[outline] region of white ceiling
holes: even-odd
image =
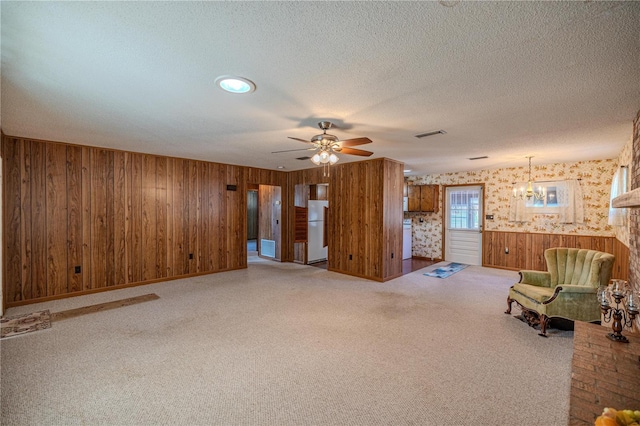
[[[331,132],[342,139],[367,136],[374,142],[361,148],[374,151],[374,156],[402,160],[415,175],[527,165],[527,154],[538,164],[617,157],[631,135],[633,118],[640,107],[640,2],[630,2],[140,2],[1,2],[2,65],[1,127],[5,134],[273,169],[282,164],[288,170],[314,167],[309,161],[295,160],[307,151],[271,154],[275,151],[306,147],[286,136],[308,139],[320,132],[315,122],[329,119],[339,126]],[[214,80],[223,74],[241,75],[254,81],[258,90],[248,95],[231,95],[215,87]],[[448,133],[417,140],[415,134],[442,129]],[[341,161],[355,161],[363,158],[341,155]],[[485,155],[490,158],[472,162],[467,158]]]

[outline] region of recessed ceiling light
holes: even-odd
[[[408,173],[412,171],[412,169],[406,169],[405,168],[404,173]]]
[[[281,165],[277,166],[277,169],[285,169],[285,166]]]
[[[256,88],[255,84],[251,81],[245,78],[236,76],[224,75],[226,76],[221,76],[216,79],[215,82],[218,87],[228,92],[236,94],[242,94],[254,92]]]

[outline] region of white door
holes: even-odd
[[[446,187],[445,196],[446,203],[445,210],[445,260],[472,265],[482,265],[482,209],[483,203],[482,186],[467,186],[461,187]]]

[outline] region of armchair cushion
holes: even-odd
[[[512,288],[515,294],[519,293],[529,298],[538,303],[542,303],[551,298],[554,292],[553,288],[539,286],[535,285],[520,283],[515,283]]]

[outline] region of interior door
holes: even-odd
[[[482,265],[482,228],[483,206],[483,186],[457,186],[445,188],[445,260],[472,265]]]

